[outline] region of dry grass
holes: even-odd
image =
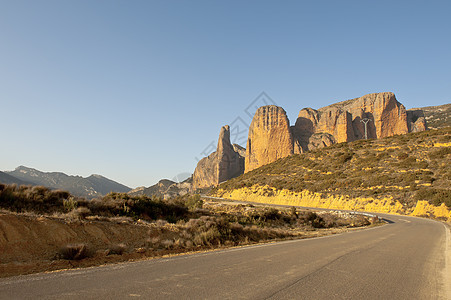
[[[88,216],[84,219],[69,217],[71,213],[60,213],[56,215],[44,216],[33,213],[13,213],[3,210],[2,223],[8,230],[7,235],[15,233],[21,236],[21,243],[28,245],[24,248],[4,240],[0,246],[4,251],[0,255],[0,277],[64,268],[83,267],[128,260],[162,256],[197,251],[205,251],[213,249],[279,240],[320,236],[342,232],[354,227],[369,225],[369,219],[362,222],[354,217],[345,214],[304,211],[295,208],[279,209],[250,205],[223,204],[207,201],[187,218],[181,218],[174,224],[160,218],[153,221],[137,220],[123,216],[114,217]],[[20,269],[14,259],[15,253],[19,255]],[[54,231],[59,232],[58,236],[52,237]]]
[[[6,214],[16,214],[17,218],[4,218],[22,224],[21,232],[24,237],[21,241],[27,244],[27,249],[33,249],[32,253],[23,253],[22,257],[30,257],[29,268],[17,269],[14,264],[13,252],[8,252],[9,264],[0,264],[0,269],[6,274],[14,275],[50,269],[86,266],[145,257],[212,249],[278,240],[330,234],[356,226],[366,226],[368,222],[355,222],[347,216],[301,211],[295,208],[285,209],[247,205],[229,205],[202,201],[198,195],[188,195],[167,200],[159,198],[142,196],[132,197],[126,194],[113,193],[98,199],[89,200],[73,197],[67,192],[53,191],[43,187],[36,187],[9,185],[0,185],[0,207]],[[51,232],[41,232],[44,228],[42,224],[46,224],[47,231],[76,232],[76,239],[70,234],[58,242],[63,246],[59,249],[55,242],[47,243],[37,236],[51,236]],[[115,236],[119,226],[139,234],[139,238],[132,236]],[[12,249],[14,245],[5,240],[1,247]],[[33,256],[33,253],[46,253],[47,258]],[[48,263],[49,257],[56,259],[53,263]],[[32,233],[30,227],[41,231]],[[112,242],[103,239],[107,235]],[[0,262],[4,258],[0,252]],[[92,229],[84,230],[85,226]],[[67,245],[68,240],[74,241]]]

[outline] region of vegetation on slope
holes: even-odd
[[[89,266],[137,258],[159,256],[167,254],[202,250],[228,246],[242,245],[278,239],[311,237],[342,232],[351,227],[367,226],[378,222],[378,218],[334,212],[316,212],[296,209],[295,207],[280,209],[258,206],[229,203],[218,203],[213,200],[202,200],[199,195],[188,195],[167,200],[158,197],[132,196],[127,194],[111,193],[101,198],[90,200],[73,197],[70,193],[63,191],[54,191],[44,187],[8,185],[0,183],[0,277],[63,268]],[[17,267],[17,262],[21,262],[21,268]]]
[[[105,217],[122,216],[136,219],[153,220],[158,219],[177,220],[188,216],[188,209],[182,200],[176,199],[169,201],[164,201],[158,197],[137,196],[133,197],[122,193],[111,193],[105,196],[91,200],[79,197],[73,197],[68,191],[54,190],[41,186],[18,186],[14,184],[10,185],[0,184],[0,208],[15,212],[32,212],[40,214],[50,215],[54,213],[70,213],[78,217],[82,218],[93,215]]]
[[[316,228],[327,228],[348,225],[330,216],[319,216],[311,212],[297,212],[295,208],[282,210],[274,208],[264,208],[251,206],[247,208],[241,204],[237,209],[218,209],[213,205],[204,206],[204,202],[199,195],[187,195],[164,200],[160,197],[132,196],[122,193],[111,193],[101,198],[90,200],[82,198],[75,198],[65,191],[56,191],[40,186],[21,186],[0,184],[0,208],[17,213],[28,212],[79,220],[88,219],[99,219],[106,220],[110,218],[125,217],[121,220],[137,221],[142,220],[151,222],[157,220],[171,223],[188,224],[208,221],[210,225],[206,227],[224,226],[228,228],[227,232],[231,232],[228,226],[232,223],[236,223],[240,226],[253,226],[281,228],[285,226],[303,226],[310,225]],[[197,218],[201,221],[192,221]]]
[[[427,123],[428,128],[432,129],[436,129],[443,128],[451,126],[451,104],[444,104],[446,105],[424,107],[420,109],[423,110]]]
[[[342,143],[307,153],[286,157],[230,180],[213,189],[211,194],[215,194],[219,191],[225,192],[253,186],[267,186],[280,190],[299,192],[306,190],[327,195],[346,195],[354,198],[361,197],[382,198],[391,197],[402,203],[404,207],[411,208],[415,206],[418,200],[426,200],[437,207],[444,202],[447,207],[451,207],[451,127],[443,129],[390,137],[376,140],[361,140],[350,143]],[[273,189],[268,189],[268,193],[272,193]]]

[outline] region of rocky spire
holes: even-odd
[[[240,155],[239,151],[234,150],[240,148],[236,145],[232,145],[230,141],[230,129],[228,125],[221,127],[217,147],[217,151],[200,160],[193,174],[193,185],[194,189],[210,187],[232,178],[238,176],[244,172],[244,157]]]

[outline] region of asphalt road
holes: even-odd
[[[0,279],[0,299],[120,299],[129,298],[160,299],[451,299],[447,284],[451,282],[449,229],[442,223],[424,219],[378,214],[394,222],[383,226],[320,238],[290,241],[159,259],[92,268]]]

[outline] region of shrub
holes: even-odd
[[[109,256],[111,254],[121,255],[125,252],[126,248],[126,245],[123,243],[119,243],[121,244],[116,244],[111,246],[108,251]]]
[[[290,215],[295,218],[297,219],[298,218],[297,211],[297,210],[295,206],[291,206],[290,209]]]
[[[69,214],[72,216],[72,217],[80,219],[85,219],[89,214],[90,216],[91,211],[86,207],[79,207],[75,209]]]
[[[446,189],[426,188],[420,188],[416,193],[415,198],[418,200],[426,200],[430,203],[436,206],[440,206],[444,202],[446,206],[451,208],[451,190]]]
[[[63,259],[72,260],[80,260],[85,258],[88,257],[88,248],[86,244],[69,244],[61,248],[60,253],[61,254]]]
[[[63,202],[63,207],[66,212],[69,212],[73,210],[77,207],[78,203],[77,202],[74,198],[75,197],[68,197],[68,199],[64,199]]]
[[[360,215],[356,215],[352,218],[352,222],[351,226],[358,227],[367,226],[371,224],[367,217]]]
[[[409,168],[410,168],[415,165],[416,165],[416,158],[411,156],[409,156],[409,157],[401,161],[399,164],[400,167]]]
[[[338,218],[336,216],[329,213],[325,213],[327,214],[322,214],[321,217],[323,219],[324,223],[324,227],[329,228],[334,227],[338,225],[337,222]]]
[[[447,155],[451,154],[451,147],[443,147],[437,150],[432,151],[428,154],[429,158],[434,159],[442,159],[446,157]]]
[[[298,221],[301,224],[305,225],[309,225],[315,228],[321,228],[325,227],[325,223],[321,216],[320,216],[314,212],[306,211],[308,212],[304,212],[299,216]]]
[[[63,212],[63,201],[71,195],[67,192],[61,191],[54,191],[42,186],[22,186],[18,187],[15,183],[11,185],[3,185],[0,194],[0,207],[18,212],[27,211],[31,211],[41,213]]]
[[[398,155],[398,160],[404,160],[408,158],[410,156],[406,153],[402,153]]]
[[[201,198],[199,194],[196,194],[192,196],[189,196],[185,203],[186,207],[188,207],[188,209],[192,210],[200,208],[204,207],[203,206],[203,200],[201,200]]]

